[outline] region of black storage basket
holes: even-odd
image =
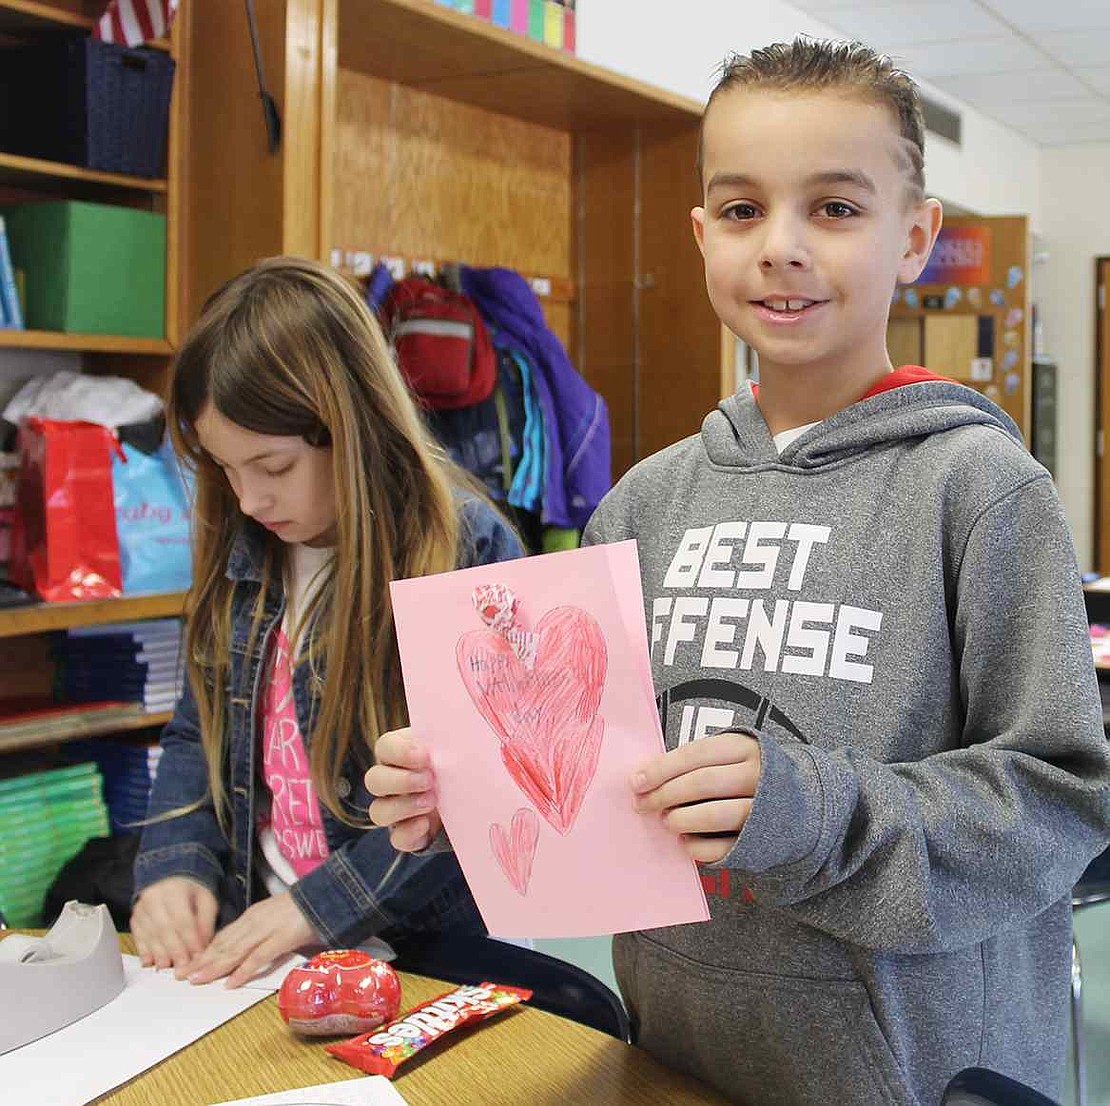
[[[0,51],[0,150],[110,172],[153,178],[164,176],[170,103],[175,64],[166,52],[147,48],[128,48],[83,36],[58,38],[10,47]]]

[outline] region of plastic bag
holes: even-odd
[[[154,454],[147,454],[127,444],[122,445],[123,460],[117,454],[112,464],[116,520],[124,594],[185,591],[191,584],[191,554],[188,498],[175,457],[164,442]]]

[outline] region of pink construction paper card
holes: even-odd
[[[501,937],[589,937],[709,919],[698,869],[656,816],[635,813],[628,778],[636,766],[664,749],[653,695],[635,541],[538,556],[395,583],[391,590],[411,725],[431,749],[443,823],[488,929]]]

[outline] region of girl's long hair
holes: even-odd
[[[225,572],[236,536],[249,525],[225,476],[199,445],[195,423],[209,405],[233,423],[263,435],[299,436],[312,446],[332,448],[338,540],[333,562],[302,622],[314,693],[310,772],[321,800],[337,817],[356,825],[339,800],[338,782],[349,754],[368,766],[377,736],[407,722],[388,582],[456,568],[461,537],[457,493],[466,480],[427,431],[376,320],[346,280],[319,262],[281,256],[265,260],[224,285],[209,300],[175,360],[166,416],[175,449],[195,476],[193,583],[187,600],[186,669],[196,699],[213,806],[226,826],[228,798],[224,777],[231,701],[250,702],[251,687],[231,687],[232,581]],[[284,550],[280,539],[256,527],[264,546],[263,583],[254,605],[248,652],[257,648],[266,592],[283,577]]]

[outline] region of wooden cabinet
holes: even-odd
[[[998,404],[1012,417],[1028,440],[1031,433],[1031,362],[1032,338],[1030,284],[1030,230],[1027,216],[948,218],[922,278],[913,287],[897,289],[888,329],[888,347],[894,364],[918,364],[976,389]]]
[[[223,0],[192,0],[185,17],[192,42],[186,187],[184,317],[190,321],[220,283],[261,257],[289,252],[329,260],[335,251],[506,266],[551,283],[544,311],[582,374],[609,402],[616,477],[638,459],[696,430],[721,395],[722,331],[706,299],[701,262],[689,228],[689,209],[700,200],[695,160],[701,105],[630,80],[425,0],[263,0],[256,7],[264,71],[283,118],[283,142],[277,154],[269,154],[244,13]]]

